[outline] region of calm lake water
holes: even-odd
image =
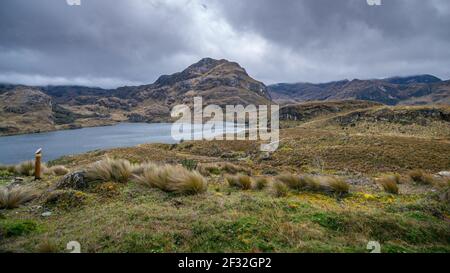
[[[33,159],[35,151],[39,148],[43,148],[43,161],[53,160],[65,155],[77,154],[99,149],[104,149],[120,147],[127,147],[145,143],[159,143],[172,144],[178,142],[171,135],[171,123],[157,123],[153,124],[139,123],[121,123],[111,126],[97,127],[58,131],[43,133],[0,137],[0,163],[5,164],[15,164],[27,160]]]

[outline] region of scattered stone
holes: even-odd
[[[450,177],[450,171],[442,171],[438,173],[439,176],[446,177]]]
[[[31,212],[36,212],[41,210],[42,208],[42,206],[38,205],[33,205],[35,206],[31,206],[30,209]]]
[[[375,184],[374,183],[370,178],[362,177],[352,177],[347,179],[347,183],[354,186],[365,186],[374,187]]]
[[[55,187],[57,189],[73,189],[77,190],[84,189],[88,187],[88,183],[85,178],[85,172],[83,171],[77,171],[79,172],[70,173],[66,175],[59,181],[57,183]]]
[[[6,187],[11,188],[18,186],[23,185],[25,181],[24,182],[24,178],[18,177],[16,177],[10,181],[12,182]]]
[[[265,152],[261,154],[260,159],[261,160],[270,160],[271,158],[271,154],[269,152]]]
[[[48,211],[45,212],[40,215],[43,217],[48,217],[52,215],[52,212]]]

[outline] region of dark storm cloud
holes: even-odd
[[[321,82],[322,77],[330,79],[344,77],[374,77],[420,73],[435,73],[444,78],[449,78],[450,36],[450,2],[443,0],[426,1],[416,0],[382,0],[382,6],[371,7],[363,0],[332,1],[328,0],[284,0],[282,5],[277,1],[264,0],[254,1],[244,1],[233,0],[221,2],[225,17],[238,31],[253,31],[283,48],[289,48],[294,56],[299,56],[299,63],[310,67],[306,70],[299,64],[298,79],[307,78]],[[291,74],[285,70],[281,69],[286,74]]]
[[[450,55],[450,2],[445,0],[382,0],[383,6],[369,7],[365,0],[226,0],[167,0],[81,0],[82,6],[68,6],[65,0],[2,0],[0,4],[0,81],[20,82],[28,84],[76,84],[112,86],[153,82],[160,74],[175,72],[203,57],[226,58],[241,63],[252,76],[268,83],[298,81],[325,81],[346,78],[364,78],[425,73],[431,73],[449,79]]]

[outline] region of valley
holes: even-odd
[[[242,104],[267,105],[273,103],[280,104],[281,106],[321,101],[334,102],[332,101],[359,100],[388,105],[450,105],[450,82],[428,75],[378,80],[347,80],[322,84],[311,84],[307,83],[266,85],[252,78],[238,63],[208,58],[204,58],[181,72],[161,76],[153,84],[138,86],[128,86],[110,90],[106,89],[77,86],[48,86],[44,87],[4,84],[0,84],[0,135],[10,135],[109,125],[121,122],[171,122],[170,111],[175,105],[182,104],[192,106],[194,97],[201,96],[205,105],[214,104],[221,106]]]

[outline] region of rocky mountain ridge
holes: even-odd
[[[279,103],[291,103],[309,101],[342,100],[347,100],[352,99],[374,101],[389,105],[414,105],[437,104],[450,104],[450,81],[443,81],[436,77],[429,75],[418,75],[420,76],[400,77],[381,79],[363,80],[355,79],[351,81],[347,80],[318,84],[308,83],[280,84],[276,84],[268,86],[272,98]]]

